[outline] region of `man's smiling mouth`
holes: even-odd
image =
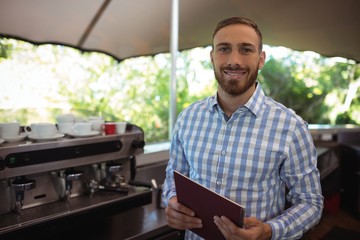
[[[223,72],[227,75],[231,77],[240,77],[244,76],[247,72],[246,70],[233,70],[225,69]]]

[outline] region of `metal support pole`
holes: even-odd
[[[170,97],[169,120],[169,139],[171,139],[173,130],[176,120],[177,116],[176,101],[177,96],[176,85],[176,71],[177,67],[178,47],[178,43],[179,21],[179,0],[172,0],[171,19],[171,31],[170,42],[171,64],[171,70],[170,87],[169,92],[170,90]]]

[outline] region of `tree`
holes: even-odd
[[[119,62],[106,54],[82,52],[73,48],[56,45],[45,45],[37,46],[21,41],[0,39],[0,67],[6,63],[17,68],[10,70],[17,73],[21,71],[23,79],[1,77],[0,81],[8,78],[8,83],[1,82],[3,92],[5,84],[9,88],[16,88],[16,94],[33,93],[26,103],[29,107],[14,106],[12,101],[8,96],[10,91],[1,93],[0,106],[8,106],[0,110],[0,121],[8,121],[17,120],[24,124],[39,121],[55,121],[55,117],[60,113],[71,112],[82,118],[101,115],[108,121],[126,121],[137,125],[144,130],[146,143],[150,143],[168,140],[169,132],[169,83],[171,66],[170,54],[160,54],[153,56],[133,58]],[[360,84],[360,66],[351,61],[341,61],[289,50],[289,55],[282,58],[270,58],[258,76],[265,92],[274,99],[293,109],[309,123],[360,123],[360,101],[358,88]],[[177,77],[177,113],[195,101],[216,94],[217,85],[209,57],[210,47],[205,48],[197,48],[180,52],[178,56]],[[36,102],[32,105],[30,98],[38,98],[47,104],[39,108]]]
[[[325,124],[331,124],[340,123],[335,121],[337,114],[344,114],[339,111],[339,103],[341,104],[345,98],[346,91],[352,81],[349,77],[349,74],[355,66],[347,62],[330,61],[329,59],[317,55],[305,56],[297,52],[292,52],[294,53],[279,60],[272,58],[266,63],[259,76],[265,91],[269,96],[291,108],[304,118],[308,123]],[[347,112],[348,120],[341,123],[360,123],[351,118],[352,112]]]

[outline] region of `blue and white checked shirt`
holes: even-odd
[[[173,169],[181,172],[206,187],[224,196],[237,202],[246,208],[246,217],[253,216],[271,225],[272,231],[272,239],[297,239],[320,220],[322,214],[323,202],[319,174],[317,167],[317,153],[305,121],[288,108],[265,96],[258,82],[255,93],[244,106],[240,107],[228,119],[221,109],[215,96],[210,97],[189,106],[178,117],[174,130],[170,151],[170,158],[166,171],[167,176],[163,186],[163,195],[166,203],[170,198],[176,194],[173,176]],[[186,231],[186,239],[202,239],[190,231]],[[293,205],[285,211],[285,196]],[[289,191],[286,196],[286,186]]]

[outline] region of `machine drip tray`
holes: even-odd
[[[26,236],[26,230],[48,223],[55,223],[58,221],[62,221],[73,217],[84,216],[87,214],[93,214],[95,213],[103,215],[120,212],[126,210],[148,204],[152,202],[152,192],[150,189],[142,187],[131,187],[128,194],[124,194],[113,192],[96,192],[92,198],[88,196],[81,196],[72,198],[67,201],[59,201],[22,210],[21,214],[11,213],[0,215],[0,239],[4,236],[14,236],[18,234]]]

